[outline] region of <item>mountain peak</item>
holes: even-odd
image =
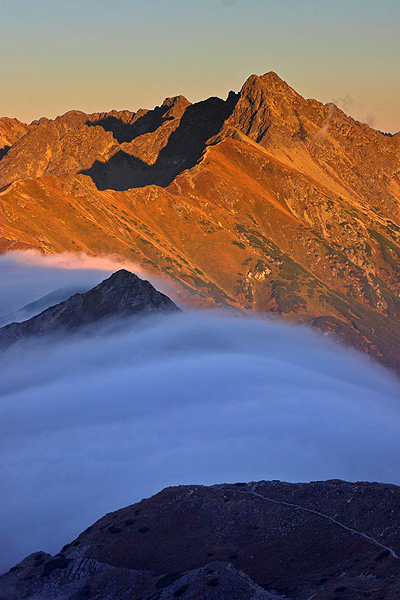
[[[288,85],[273,71],[270,71],[259,77],[266,83],[276,83]]]
[[[180,310],[168,297],[155,289],[151,283],[124,269],[121,269],[84,294],[75,294],[67,300],[49,308],[28,320],[21,323],[12,323],[0,328],[0,347],[5,348],[18,340],[33,336],[40,336],[61,331],[70,331],[101,320],[113,317],[118,318],[141,314],[148,314],[156,312],[175,312]]]
[[[117,284],[121,282],[128,281],[136,281],[141,279],[135,274],[125,269],[120,269],[112,274],[108,279],[103,281],[102,283],[104,283],[104,281],[108,281],[113,282]]]
[[[256,94],[261,95],[264,102],[271,98],[276,94],[277,94],[285,98],[294,96],[295,98],[300,96],[283,80],[274,72],[271,71],[261,76],[253,74],[246,80],[242,87],[240,94],[241,97],[247,97]]]
[[[282,80],[273,72],[270,72],[262,76],[252,74],[244,83],[240,91],[238,99],[233,111],[226,123],[227,131],[231,127],[242,132],[259,143],[264,139],[271,125],[274,121],[281,119],[284,114],[288,112],[286,107],[282,107],[291,103],[295,92]]]
[[[163,107],[169,107],[178,106],[185,107],[190,105],[191,103],[182,95],[176,95],[178,96],[169,97],[165,98],[162,104]]]
[[[171,97],[166,97],[161,106],[164,111],[164,116],[168,119],[180,118],[191,103],[182,95]]]
[[[305,100],[274,72],[271,71],[261,76],[253,74],[244,83],[239,94],[239,98],[230,118],[226,122],[226,131],[228,136],[234,131],[239,131],[265,147],[272,145],[282,147],[293,139],[304,136],[301,120],[299,114],[308,114],[310,109]]]

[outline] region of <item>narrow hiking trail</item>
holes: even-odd
[[[324,518],[337,525],[354,535],[358,535],[382,549],[388,551],[393,558],[400,560],[400,558],[392,548],[386,546],[370,536],[347,526],[330,516],[313,509],[307,508],[297,504],[284,501],[278,501],[263,495],[255,491],[255,489],[246,491],[225,487],[221,487],[221,489],[241,494],[251,495],[272,503],[286,506],[317,515]]]

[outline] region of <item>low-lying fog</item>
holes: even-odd
[[[365,358],[307,329],[276,322],[205,312],[189,312],[128,323],[115,333],[87,338],[81,336],[35,341],[11,347],[2,355],[2,557],[1,570],[7,569],[32,551],[42,550],[54,553],[103,514],[137,501],[171,485],[278,479],[289,481],[325,480],[331,478],[399,483],[398,446],[398,379]],[[119,267],[97,263],[100,268],[86,271],[84,262],[68,270],[46,257],[30,261],[15,254],[0,258],[3,275],[3,293],[8,299],[6,313],[72,282],[89,289]]]

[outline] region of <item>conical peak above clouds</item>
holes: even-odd
[[[34,336],[41,336],[47,334],[72,330],[112,317],[121,317],[158,312],[172,312],[181,310],[169,298],[157,290],[147,281],[126,270],[122,269],[118,271],[86,293],[74,295],[67,300],[49,308],[28,320],[21,323],[12,323],[0,329],[0,347],[5,348],[19,340]]]
[[[102,282],[97,286],[85,294],[81,295],[87,299],[91,297],[96,297],[100,305],[104,305],[104,309],[107,315],[117,314],[122,314],[146,310],[179,310],[173,302],[165,295],[157,291],[149,281],[140,279],[137,275],[124,269],[121,269]]]

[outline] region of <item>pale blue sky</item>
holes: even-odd
[[[183,94],[192,102],[213,95],[225,97],[231,88],[237,92],[250,74],[274,71],[305,97],[312,97],[324,102],[337,101],[347,113],[384,131],[399,130],[399,4],[397,0],[1,0],[2,79],[1,114],[15,117],[28,122],[41,116],[53,117],[73,108],[88,112],[118,109],[152,108],[168,96]]]

